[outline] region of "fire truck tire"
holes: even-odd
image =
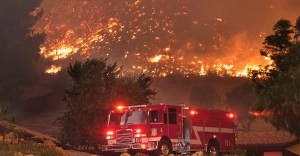
[[[171,142],[167,141],[169,140],[163,139],[159,141],[158,144],[158,148],[156,153],[158,153],[154,155],[158,156],[162,156],[160,155],[167,156],[172,150],[172,146]]]
[[[207,155],[210,156],[219,156],[220,154],[218,145],[213,143],[210,143],[208,146],[207,151]]]

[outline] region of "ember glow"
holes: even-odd
[[[108,57],[112,60],[116,60],[118,64],[123,65],[125,69],[123,74],[146,72],[154,76],[164,76],[175,73],[205,75],[211,70],[221,75],[240,76],[247,76],[249,69],[259,69],[258,65],[271,60],[265,60],[259,54],[264,37],[269,34],[274,23],[283,16],[270,15],[267,21],[261,14],[265,13],[269,15],[274,12],[279,13],[287,18],[292,19],[299,15],[293,13],[299,11],[299,9],[283,12],[282,4],[270,1],[263,3],[258,0],[253,1],[249,6],[239,1],[222,2],[218,1],[207,2],[195,0],[186,1],[178,0],[170,1],[160,0],[113,0],[109,1],[101,0],[70,0],[66,1],[54,0],[44,0],[42,7],[45,13],[34,29],[38,32],[46,32],[47,40],[41,48],[41,55],[64,67],[72,60],[82,60],[94,57]],[[259,10],[255,9],[259,16],[252,17],[254,13],[248,11],[258,7]],[[266,23],[259,23],[250,20],[260,20]],[[266,25],[266,28],[261,28],[256,24]],[[247,9],[238,7],[243,5]]]
[[[259,112],[253,111],[248,112],[249,114],[254,116],[257,117],[270,117],[271,113],[267,111]]]

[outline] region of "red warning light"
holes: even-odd
[[[107,131],[107,135],[113,135],[115,133],[112,131]]]
[[[120,105],[118,107],[117,105],[117,110],[121,110],[125,107],[121,105]]]
[[[191,110],[190,113],[191,115],[195,115],[199,113],[198,112],[193,110]]]
[[[227,114],[225,115],[230,118],[234,118],[234,114],[232,113]]]
[[[141,129],[136,129],[136,133],[141,133]]]

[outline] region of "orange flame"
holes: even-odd
[[[158,7],[157,1],[151,1],[152,6],[149,10],[145,9],[145,5],[149,1],[137,0],[131,2],[123,1],[117,6],[112,2],[99,5],[97,0],[93,1],[81,1],[71,0],[67,2],[61,2],[68,5],[59,5],[49,8],[47,4],[51,3],[50,0],[44,0],[42,7],[45,11],[45,15],[38,23],[35,28],[37,32],[45,32],[47,37],[45,44],[41,47],[40,55],[47,59],[50,59],[57,62],[68,58],[77,53],[84,58],[93,57],[97,51],[97,57],[112,57],[117,55],[117,59],[122,58],[121,62],[129,64],[123,74],[132,73],[147,72],[153,76],[166,76],[175,73],[180,73],[186,75],[194,74],[201,75],[205,75],[211,70],[222,76],[248,77],[249,69],[259,69],[260,67],[256,65],[262,62],[253,56],[252,61],[243,60],[248,56],[240,58],[239,55],[251,54],[255,51],[259,51],[260,47],[257,47],[258,43],[252,43],[248,44],[247,35],[242,33],[229,38],[224,37],[221,33],[217,31],[216,25],[227,23],[226,19],[222,17],[217,17],[213,18],[214,24],[204,23],[199,19],[192,19],[190,24],[194,27],[206,27],[213,30],[211,36],[213,42],[209,48],[203,41],[196,41],[192,39],[188,39],[180,40],[181,35],[177,36],[176,31],[174,27],[177,17],[184,17],[190,14],[189,10],[186,6],[182,6],[175,12],[166,12],[166,8]],[[206,51],[215,54],[222,49],[228,49],[228,56],[221,57],[200,55]],[[46,70],[46,73],[56,73],[60,71],[62,67],[58,70],[56,66],[51,66],[51,68]],[[261,32],[260,37],[265,36],[266,32]],[[265,58],[265,61],[271,63],[270,58]],[[66,17],[72,17],[72,20],[66,20]],[[126,17],[131,17],[128,22]],[[232,57],[230,51],[234,51]],[[128,45],[134,45],[134,47],[126,46]],[[193,56],[197,53],[200,56]],[[55,18],[60,20],[50,20]],[[225,47],[228,43],[230,46]],[[122,51],[116,54],[114,53]]]
[[[51,67],[47,69],[46,69],[45,73],[50,74],[55,74],[62,70],[62,67],[58,67],[54,65],[51,65]]]

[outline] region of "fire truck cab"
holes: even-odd
[[[210,155],[217,155],[221,152],[229,152],[234,149],[235,143],[235,114],[230,112],[218,110],[205,110],[197,108],[193,108],[182,105],[172,105],[161,104],[157,105],[146,105],[130,106],[124,107],[120,106],[116,109],[111,111],[108,118],[107,133],[106,138],[109,144],[103,149],[106,151],[115,151],[124,152],[130,150],[142,150],[147,151],[155,155],[167,155],[172,152],[187,154],[199,151],[204,151]]]

